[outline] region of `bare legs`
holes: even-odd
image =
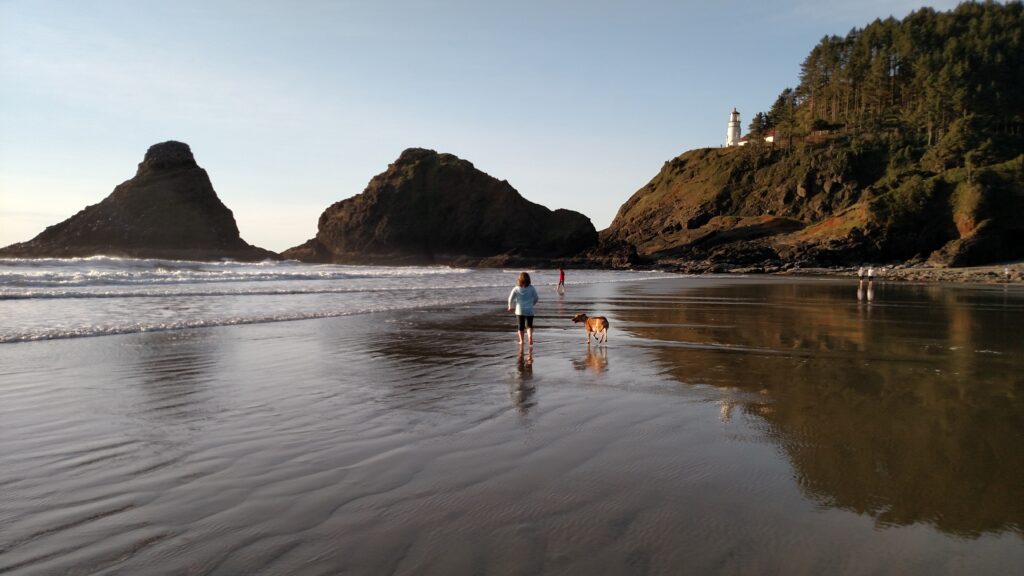
[[[532,348],[533,344],[533,328],[528,326],[525,330],[527,337],[527,341],[530,348]],[[524,344],[524,330],[518,330],[518,343],[521,350]]]

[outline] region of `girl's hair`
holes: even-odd
[[[531,280],[529,274],[526,272],[521,272],[518,278],[517,282],[517,286],[522,287],[526,287],[531,285]]]

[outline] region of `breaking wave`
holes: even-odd
[[[102,257],[51,259],[0,259],[0,343],[8,343],[309,319],[494,300],[499,307],[520,270],[473,269],[438,266],[400,267],[329,265],[314,265],[291,261],[268,261],[253,263],[231,261],[213,262]],[[663,277],[659,272],[572,271],[569,286]],[[531,271],[537,286],[557,283],[557,271]]]

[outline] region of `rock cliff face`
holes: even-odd
[[[709,269],[762,265],[769,269],[792,265],[838,265],[872,261],[930,260],[945,265],[972,265],[1024,256],[1024,177],[1024,156],[969,173],[964,168],[929,173],[913,167],[900,169],[884,146],[865,146],[857,150],[832,142],[791,150],[736,148],[692,150],[666,163],[659,174],[622,205],[611,226],[600,233],[602,244],[627,243],[635,246],[640,257],[651,262],[672,262]]]
[[[197,165],[188,144],[168,140],[150,147],[133,178],[117,186],[109,196],[99,203],[87,207],[68,219],[48,228],[31,240],[0,249],[0,257],[79,257],[102,255],[147,258],[214,260],[225,258],[244,260],[259,260],[278,257],[274,253],[248,244],[241,239],[232,212],[219,199],[206,172]]]
[[[382,173],[374,177],[362,193],[331,205],[321,215],[316,236],[303,244],[285,251],[281,256],[309,262],[500,265],[511,260],[556,258],[574,255],[597,244],[597,232],[588,218],[576,212],[562,209],[553,211],[525,199],[506,181],[496,179],[478,170],[469,161],[431,150],[413,148],[406,150]]]

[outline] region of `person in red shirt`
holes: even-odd
[[[560,294],[564,293],[565,289],[564,285],[565,281],[565,276],[564,269],[560,268],[559,271],[559,281],[557,286],[556,291]]]

